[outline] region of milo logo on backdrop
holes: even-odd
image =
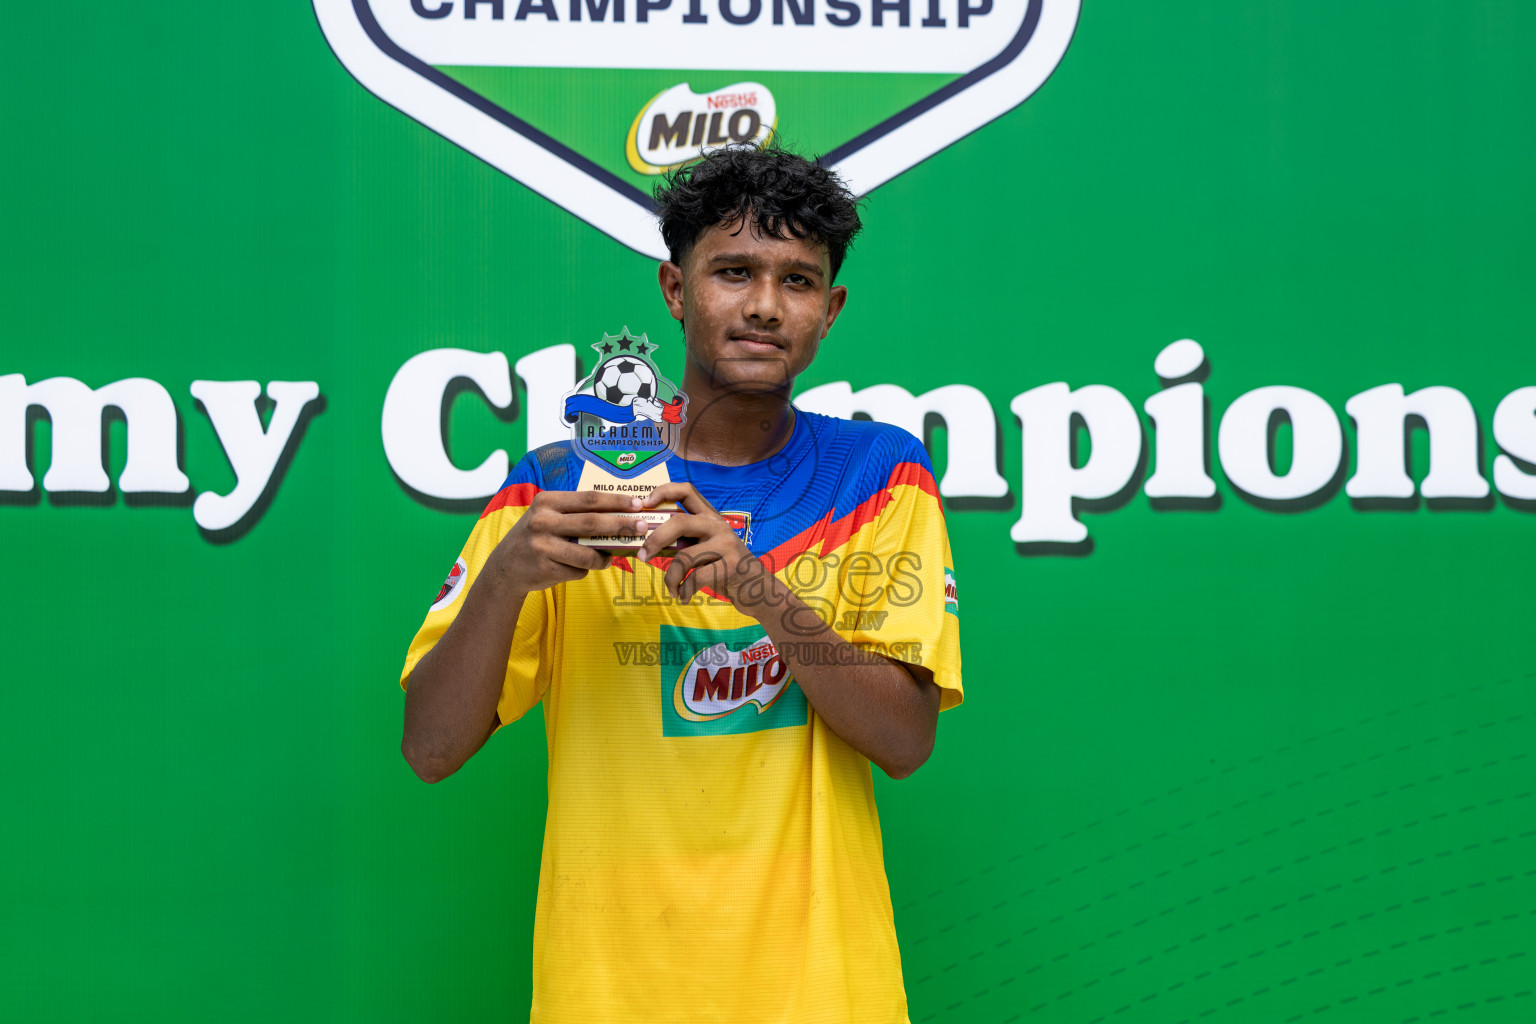
[[[312,0],[325,37],[348,71],[380,98],[635,250],[663,259],[650,193],[656,175],[724,144],[762,143],[776,134],[802,152],[820,155],[862,195],[1022,103],[1047,79],[1063,56],[1075,28],[1081,0]]]
[[[639,173],[655,175],[700,157],[708,148],[733,143],[763,143],[772,135],[777,108],[772,94],[765,85],[744,81],[704,95],[694,93],[686,82],[664,91],[646,103],[630,127],[625,151],[630,166]]]

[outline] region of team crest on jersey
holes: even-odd
[[[458,595],[467,574],[467,564],[461,556],[454,564],[450,570],[434,602],[431,606],[430,611],[438,611],[452,604]]]
[[[720,515],[729,525],[743,543],[750,545],[751,541],[751,513],[744,511],[721,511]]]
[[[672,455],[686,417],[687,397],[669,380],[662,376],[652,357],[657,346],[649,342],[646,335],[632,335],[625,326],[619,335],[603,334],[603,340],[591,346],[599,354],[592,373],[567,394],[562,405],[563,422],[572,429],[573,442],[579,455],[613,476],[628,479],[662,464]]]
[[[772,640],[759,625],[730,630],[713,630],[662,625],[660,629],[660,681],[663,735],[677,737],[744,733],[807,724],[809,706]]]
[[[824,154],[820,158],[862,196],[1025,102],[1053,73],[1074,35],[1081,0],[719,0],[361,0],[312,0],[324,37],[348,72],[377,97],[634,250],[657,259],[669,258],[654,219],[653,176],[721,146],[760,144],[776,133]]]

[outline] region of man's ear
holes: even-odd
[[[829,332],[833,324],[845,306],[847,298],[847,289],[843,286],[834,286],[830,289],[828,310],[821,335],[823,340]]]
[[[683,273],[679,265],[670,261],[665,261],[660,264],[658,272],[658,281],[665,302],[673,319],[681,322],[684,318],[683,285]]]

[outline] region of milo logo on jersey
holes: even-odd
[[[591,374],[566,395],[562,407],[563,421],[572,428],[573,441],[580,456],[621,478],[629,479],[669,459],[685,417],[687,397],[660,373],[651,357],[656,348],[645,335],[631,335],[626,326],[618,336],[603,334],[603,340],[592,345],[600,356]]]
[[[736,734],[803,725],[808,723],[808,704],[776,648],[760,626],[718,630],[661,625],[660,630],[660,664],[659,675],[663,736],[678,737]]]
[[[857,195],[867,193],[1023,103],[1046,81],[1062,58],[1075,31],[1080,0],[311,0],[328,43],[350,74],[382,100],[637,252],[665,260],[651,197],[656,175],[722,146],[760,144],[775,136],[837,171]]]

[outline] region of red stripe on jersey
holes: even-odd
[[[520,508],[528,506],[541,489],[536,484],[524,482],[506,486],[494,496],[481,515],[482,519],[503,508],[509,507]]]
[[[937,500],[939,497],[938,490],[931,472],[920,464],[907,462],[896,464],[887,483],[887,488],[903,485],[914,485]]]
[[[845,516],[833,521],[831,511],[819,521],[762,556],[774,572],[782,569],[800,555],[820,543],[819,558],[846,543],[856,532],[875,520],[893,498],[891,488],[904,485],[914,486],[937,499],[938,493],[931,473],[920,464],[905,462],[894,466],[884,487],[859,504]]]

